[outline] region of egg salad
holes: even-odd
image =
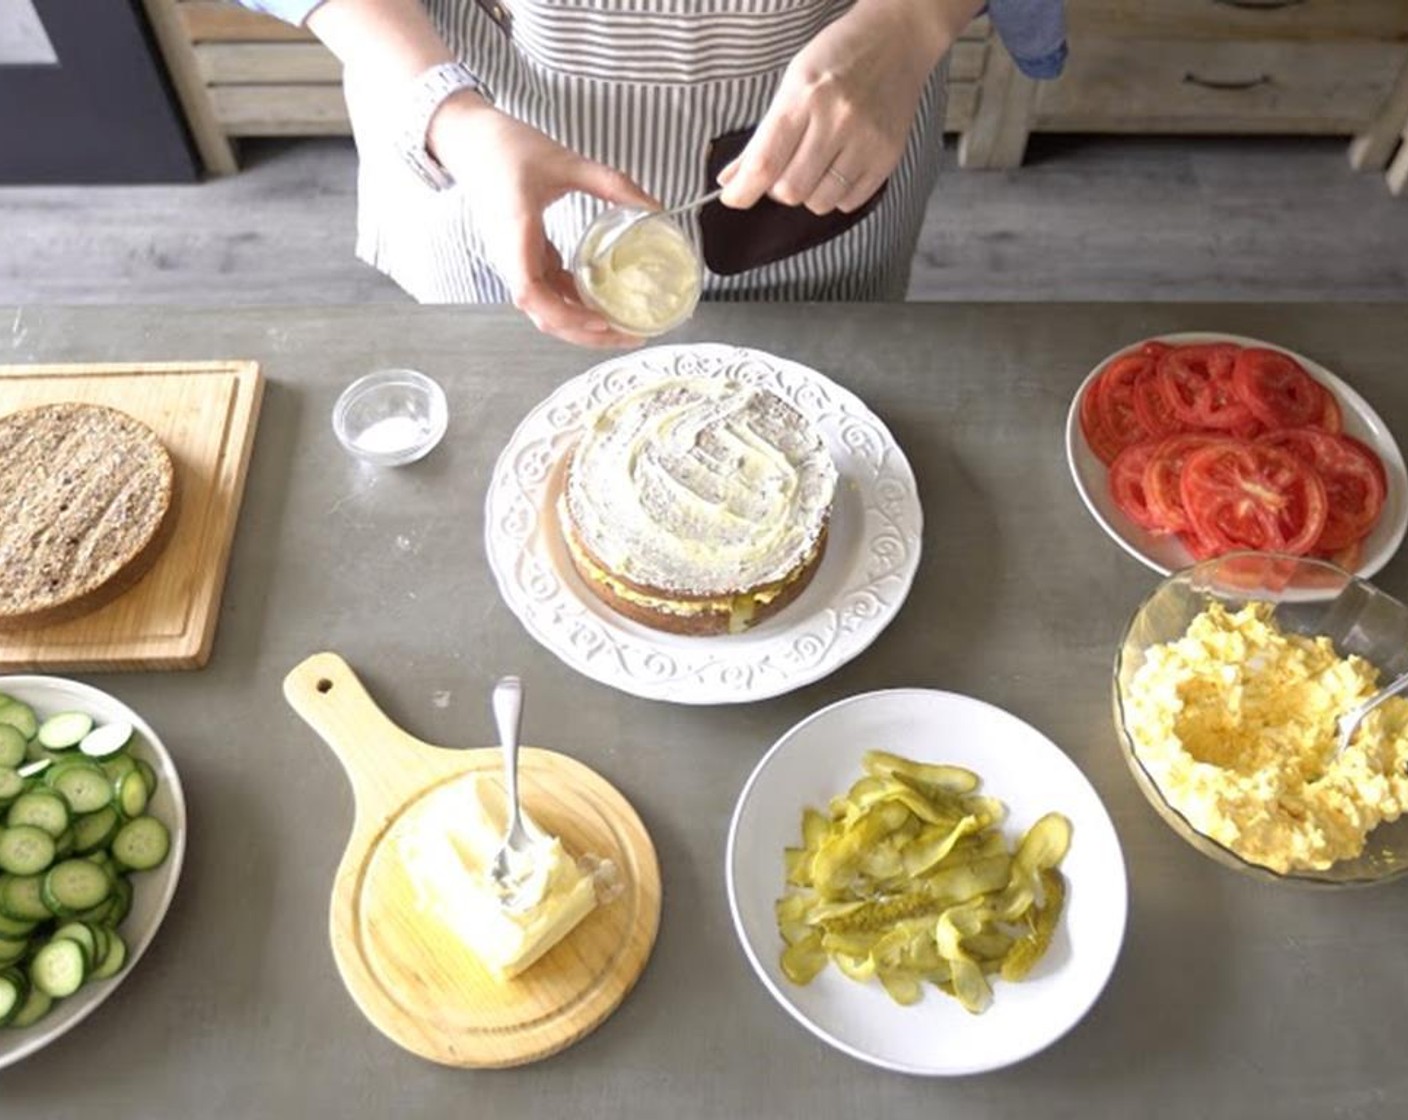
[[[1275,624],[1270,603],[1253,603],[1234,611],[1215,601],[1193,620],[1183,638],[1149,648],[1125,693],[1125,720],[1134,751],[1168,802],[1196,829],[1246,859],[1280,873],[1322,869],[1362,854],[1368,834],[1380,823],[1398,818],[1408,801],[1408,700],[1391,699],[1369,715],[1346,750],[1337,754],[1337,718],[1378,690],[1378,670],[1359,656],[1340,657],[1328,638],[1285,633]]]

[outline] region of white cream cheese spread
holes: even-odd
[[[435,793],[418,810],[399,835],[400,855],[416,888],[419,907],[446,926],[501,982],[521,974],[564,938],[596,906],[595,881],[565,850],[559,838],[547,834],[524,814],[524,821],[532,839],[532,848],[516,857],[513,891],[507,894],[494,881],[489,870],[503,839],[502,799],[477,779],[469,783],[468,799],[461,782]]]
[[[584,296],[621,328],[642,335],[656,335],[679,324],[692,313],[701,291],[702,273],[698,256],[682,230],[670,220],[646,216],[637,220],[638,212],[626,211],[622,220],[633,222],[617,237],[613,231],[620,226],[606,223],[589,230],[578,256],[578,277]],[[607,236],[614,237],[604,253],[597,248]]]
[[[585,548],[611,571],[643,586],[694,596],[731,595],[787,578],[812,555],[826,523],[838,480],[835,465],[816,428],[773,392],[724,378],[667,379],[630,394],[603,410],[574,451],[565,497],[571,520]]]

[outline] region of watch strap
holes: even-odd
[[[396,148],[403,161],[428,186],[437,191],[444,190],[453,185],[453,177],[431,154],[427,147],[427,133],[432,116],[449,97],[464,90],[473,90],[492,104],[493,99],[477,76],[463,62],[451,61],[432,66],[417,76],[413,81],[401,113],[399,130],[396,136]]]

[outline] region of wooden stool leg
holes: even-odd
[[[1386,178],[1390,192],[1396,196],[1408,195],[1408,133],[1404,134],[1402,145],[1386,173]]]
[[[1035,108],[1036,82],[1022,75],[1004,48],[994,41],[989,47],[986,65],[979,91],[979,100],[972,122],[959,139],[958,162],[963,169],[1009,169],[1018,167],[1022,162]]]
[[[1392,91],[1378,114],[1365,130],[1352,139],[1348,153],[1351,166],[1355,171],[1379,171],[1387,166],[1408,126],[1408,64],[1405,64]]]

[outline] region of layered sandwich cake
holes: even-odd
[[[619,613],[648,626],[680,634],[709,635],[740,632],[781,610],[806,588],[822,558],[837,479],[836,468],[818,431],[801,413],[771,391],[725,378],[680,378],[661,381],[627,395],[602,410],[572,452],[558,512],[572,562],[592,593]]]

